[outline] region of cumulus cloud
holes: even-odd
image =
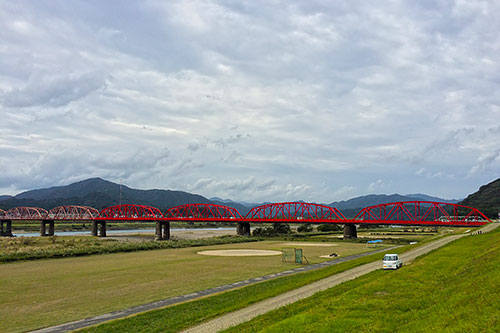
[[[500,5],[493,1],[470,3],[461,1],[368,3],[354,0],[346,3],[239,1],[192,1],[170,2],[150,0],[116,6],[99,1],[76,2],[69,7],[56,2],[7,2],[0,4],[0,167],[4,171],[0,189],[5,193],[99,176],[140,188],[157,187],[194,191],[207,196],[230,197],[237,200],[278,201],[297,199],[325,202],[376,192],[424,193],[461,198],[499,174],[500,114],[500,65],[495,56],[500,53],[498,12]]]

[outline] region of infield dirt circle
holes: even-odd
[[[265,250],[240,249],[239,249],[234,249],[230,250],[212,250],[200,251],[196,253],[202,255],[217,256],[266,256],[281,255],[282,253],[281,251]]]

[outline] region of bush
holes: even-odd
[[[298,232],[312,232],[313,230],[313,226],[310,224],[301,224],[297,229]]]
[[[253,231],[253,236],[266,237],[274,237],[279,235],[288,234],[292,233],[291,229],[289,225],[285,223],[276,223],[271,227],[264,227],[266,228],[261,227],[255,228]]]
[[[317,230],[321,232],[325,232],[340,231],[342,230],[342,227],[340,225],[332,224],[322,224],[318,226]]]
[[[285,223],[275,223],[274,225],[273,223],[273,228],[276,234],[288,234],[292,233],[291,229],[289,225]]]

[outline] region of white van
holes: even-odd
[[[383,268],[384,270],[389,269],[399,269],[403,264],[401,260],[399,258],[398,254],[385,254],[384,258],[383,259]]]

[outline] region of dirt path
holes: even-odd
[[[250,320],[257,316],[300,300],[311,296],[317,293],[381,268],[381,262],[378,261],[360,266],[329,277],[294,290],[285,293],[231,313],[222,316],[184,331],[191,333],[198,332],[202,333],[217,332],[237,325]],[[418,247],[401,255],[401,257],[404,263],[409,263],[419,256],[427,253],[459,238],[470,235],[471,234],[456,235],[445,237]],[[500,225],[499,223],[492,223],[481,229],[483,233],[490,231]]]

